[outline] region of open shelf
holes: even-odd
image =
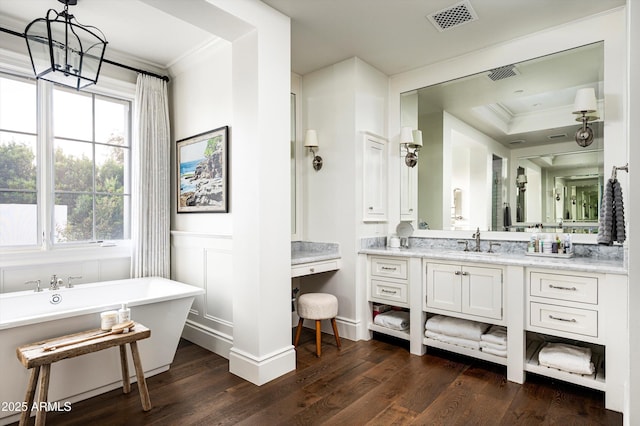
[[[368,330],[381,333],[409,341],[410,337],[409,330],[395,330],[387,327],[381,326],[373,323],[369,323]]]
[[[435,339],[425,337],[423,340],[424,345],[468,356],[502,365],[507,365],[507,358],[487,353],[481,351],[443,342]]]
[[[591,375],[583,375],[572,373],[549,367],[539,365],[538,360],[538,354],[546,342],[539,340],[528,340],[527,343],[525,364],[524,367],[525,371],[534,373],[575,384],[602,391],[606,390],[604,366],[604,356],[601,351],[591,346],[592,352],[592,361],[595,367],[595,373]]]

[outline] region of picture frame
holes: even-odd
[[[186,138],[177,141],[176,151],[177,173],[177,213],[228,213],[228,193],[229,179],[228,157],[229,147],[229,129],[227,125],[219,128]]]

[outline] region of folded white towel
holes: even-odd
[[[492,325],[486,333],[481,336],[481,340],[484,341],[496,344],[502,344],[506,345],[507,341],[507,331],[505,326]]]
[[[481,351],[486,353],[491,354],[502,357],[507,357],[507,353],[506,349],[502,350],[489,347],[483,347],[482,346]]]
[[[548,343],[539,351],[538,358],[539,364],[545,366],[550,367],[577,374],[585,374],[589,375],[594,373],[595,368],[591,360],[591,349],[562,343]]]
[[[468,320],[440,315],[436,315],[428,319],[425,325],[426,329],[437,333],[470,340],[478,342],[484,332],[488,329],[489,325],[484,323]]]
[[[481,340],[479,343],[480,347],[484,349],[484,348],[488,348],[494,350],[502,351],[506,351],[508,345],[504,344],[496,344],[494,343]]]
[[[437,340],[442,342],[451,344],[471,349],[478,350],[480,349],[479,342],[477,341],[456,337],[446,335],[427,330],[425,332],[425,336],[429,338]]]
[[[375,324],[396,330],[407,330],[409,327],[409,312],[401,311],[396,311],[392,310],[376,315],[374,322]]]

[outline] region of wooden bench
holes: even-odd
[[[16,349],[17,356],[24,367],[31,370],[25,398],[26,408],[22,412],[19,424],[24,425],[28,424],[39,378],[38,396],[36,400],[36,426],[44,425],[46,420],[46,409],[42,409],[47,403],[51,364],[64,359],[71,358],[113,347],[119,345],[123,386],[123,393],[128,394],[131,389],[126,351],[126,344],[130,345],[143,410],[148,411],[152,408],[136,341],[150,337],[150,329],[139,323],[135,323],[135,327],[127,333],[106,335],[81,342],[80,341],[104,333],[100,328],[54,338],[21,346]],[[65,345],[75,340],[79,342],[70,345]],[[49,349],[58,345],[64,345],[55,349]]]

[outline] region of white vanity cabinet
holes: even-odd
[[[494,320],[493,323],[500,323],[503,319],[503,269],[496,267],[488,267],[454,263],[438,263],[428,262],[425,269],[424,292],[425,297],[423,309],[426,311],[481,321]]]
[[[383,222],[387,220],[387,184],[388,143],[386,139],[369,133],[364,133],[363,177],[363,222]]]
[[[409,308],[409,258],[391,257],[368,256],[368,299],[370,302],[404,308]],[[378,325],[371,322],[368,326],[369,330],[387,334],[407,340],[411,340],[409,330],[403,331],[395,330]]]
[[[524,370],[600,390],[605,392],[605,404],[607,408],[621,411],[624,388],[627,373],[625,366],[627,362],[627,290],[626,277],[618,275],[551,270],[528,268],[525,275],[526,311],[525,323],[526,337],[526,350]],[[573,345],[591,348],[595,373],[591,375],[578,375],[539,365],[538,354],[544,345],[544,341],[565,342]]]

